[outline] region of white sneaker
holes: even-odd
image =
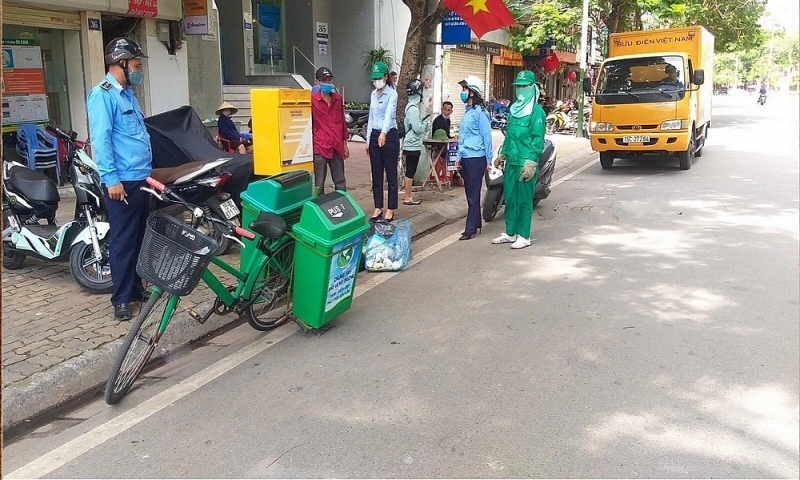
[[[494,244],[501,244],[512,243],[516,241],[517,239],[517,235],[510,236],[506,233],[504,231],[501,235],[493,239],[492,239],[491,243]]]
[[[511,246],[512,249],[521,249],[527,247],[531,245],[531,243],[530,239],[527,239],[523,237],[519,236],[516,240]]]

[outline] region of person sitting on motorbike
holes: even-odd
[[[766,95],[767,93],[767,86],[765,82],[764,81],[761,85],[760,90],[760,95]]]
[[[517,76],[513,84],[516,88],[517,99],[511,107],[505,139],[498,156],[494,161],[494,167],[504,169],[503,187],[506,205],[505,215],[506,225],[505,232],[492,240],[493,245],[511,243],[511,249],[521,249],[531,245],[530,235],[533,210],[533,202],[539,159],[544,147],[545,123],[545,114],[538,102],[539,93],[533,72],[529,70],[523,70]]]
[[[664,86],[674,87],[674,89],[680,90],[684,89],[684,84],[678,79],[679,75],[679,72],[675,66],[671,64],[667,64],[665,68],[665,73],[669,76],[661,80],[661,85]]]

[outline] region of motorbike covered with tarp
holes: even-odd
[[[223,187],[240,206],[240,195],[250,183],[260,178],[254,175],[253,154],[232,154],[221,151],[214,138],[209,132],[196,112],[188,105],[146,118],[145,123],[151,138],[151,144],[153,152],[153,168],[174,167],[196,161],[212,161],[226,157],[233,157],[223,168],[233,176]]]

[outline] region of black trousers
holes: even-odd
[[[460,162],[461,168],[461,172],[464,182],[464,187],[468,205],[468,211],[464,233],[469,234],[476,233],[482,226],[480,208],[480,197],[484,176],[487,166],[487,161],[485,155],[484,157],[462,158]]]
[[[372,191],[375,208],[380,209],[384,208],[383,186],[385,170],[388,187],[388,210],[394,210],[398,208],[398,163],[400,147],[398,130],[393,128],[386,135],[386,142],[383,147],[378,147],[378,138],[381,130],[373,130],[370,135],[369,147],[372,181]]]
[[[146,185],[146,181],[121,181],[127,195],[127,204],[123,201],[112,200],[108,195],[108,189],[104,187],[104,194],[108,212],[110,225],[109,238],[109,251],[111,272],[114,290],[111,299],[112,305],[118,305],[129,302],[135,298],[141,298],[144,291],[141,278],[136,272],[136,266],[146,226],[147,219],[149,212],[150,194],[139,189]]]

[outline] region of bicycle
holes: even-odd
[[[149,298],[137,316],[118,353],[105,387],[105,401],[110,405],[118,403],[128,392],[145,367],[178,307],[181,297],[190,294],[201,280],[218,296],[213,306],[203,317],[192,310],[189,314],[202,325],[213,313],[223,316],[233,311],[240,316],[246,316],[249,324],[256,330],[269,331],[282,325],[292,318],[288,314],[290,304],[295,242],[284,219],[274,213],[262,212],[249,226],[251,232],[228,221],[209,216],[200,208],[187,202],[155,179],[147,178],[149,187],[141,188],[163,201],[182,205],[191,211],[193,220],[190,226],[171,216],[158,213],[150,215],[136,271],[152,285]],[[226,237],[240,244],[241,248],[257,248],[256,252],[238,269],[213,254],[217,249],[216,241],[195,229],[204,221],[216,223],[226,228]],[[237,280],[236,286],[226,287],[209,268],[212,263]],[[254,247],[247,247],[234,234],[252,240],[260,236]]]

